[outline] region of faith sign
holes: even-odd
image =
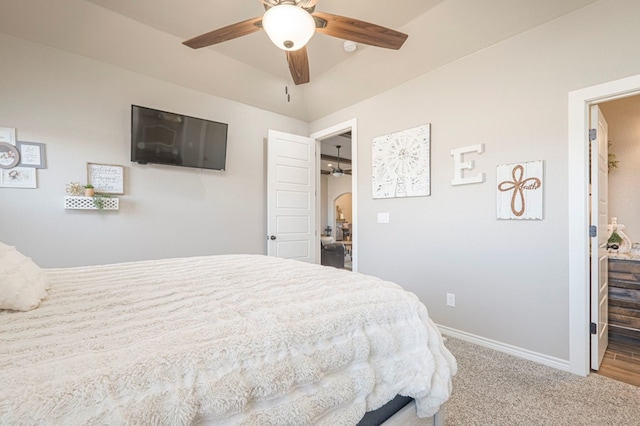
[[[539,220],[543,219],[543,177],[544,161],[533,161],[531,162],[503,165],[497,166],[497,219],[524,219]]]

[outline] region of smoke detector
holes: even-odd
[[[350,53],[356,51],[358,47],[357,43],[347,40],[345,42],[344,40],[343,47],[344,51]]]

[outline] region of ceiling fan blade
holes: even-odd
[[[397,31],[374,24],[355,19],[322,12],[314,12],[313,15],[317,22],[318,19],[326,22],[326,25],[317,25],[316,32],[327,35],[364,44],[385,48],[397,50],[403,45],[408,35]]]
[[[297,85],[308,83],[310,80],[309,64],[306,46],[298,50],[294,51],[285,51],[289,67],[294,83]]]
[[[327,175],[331,174],[331,172],[324,170],[319,171],[321,172],[321,174]]]
[[[262,17],[256,17],[221,28],[209,32],[195,37],[183,42],[183,44],[194,49],[200,48],[216,44],[230,40],[262,30]]]

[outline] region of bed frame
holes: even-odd
[[[428,418],[421,418],[417,417],[416,412],[415,401],[411,402],[382,424],[382,426],[445,426],[445,409],[444,405],[440,407],[439,411],[433,416]]]
[[[434,416],[427,418],[419,418],[416,413],[416,404],[414,399],[409,397],[404,397],[399,395],[378,409],[371,412],[367,412],[363,418],[356,426],[444,426],[445,422],[445,411],[443,404],[439,410]]]

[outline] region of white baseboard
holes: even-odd
[[[444,336],[448,336],[494,350],[542,364],[562,371],[571,372],[569,360],[565,360],[542,354],[518,347],[489,339],[441,325],[436,325]]]

